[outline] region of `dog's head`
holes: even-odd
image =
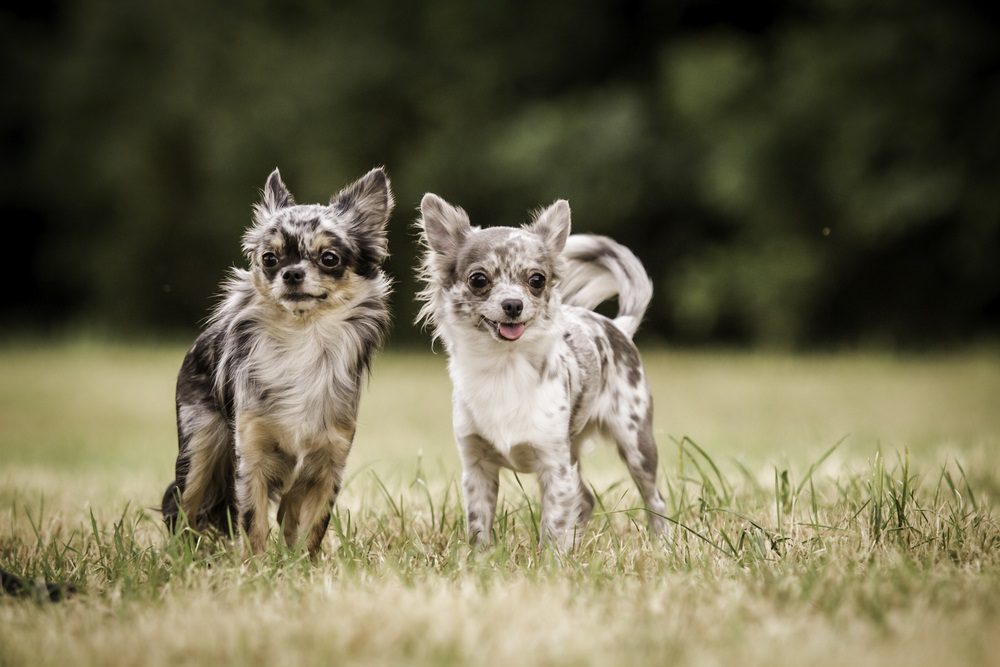
[[[243,249],[250,263],[250,274],[254,286],[263,297],[288,312],[299,315],[322,311],[350,297],[356,281],[376,278],[380,273],[380,266],[387,255],[386,225],[394,203],[388,178],[382,168],[376,168],[331,198],[328,205],[297,205],[276,168],[270,175],[263,189],[261,201],[254,206],[254,222],[243,237]]]
[[[497,227],[482,229],[472,226],[465,211],[451,205],[435,195],[427,193],[420,204],[421,218],[418,222],[427,251],[423,261],[422,276],[427,285],[420,295],[426,301],[419,318],[437,327],[439,334],[443,324],[450,330],[467,331],[471,335],[487,336],[502,344],[535,340],[545,336],[548,323],[559,303],[555,287],[559,279],[560,256],[570,231],[570,208],[566,201],[560,200],[538,213],[531,222],[519,228]]]

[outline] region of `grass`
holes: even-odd
[[[396,353],[381,356],[366,395],[347,482],[320,563],[274,544],[264,558],[249,561],[227,543],[166,534],[152,508],[169,477],[175,451],[172,388],[181,348],[80,344],[0,347],[0,566],[34,577],[73,583],[80,592],[62,603],[0,596],[0,665],[282,663],[553,665],[662,663],[771,665],[998,664],[994,638],[1000,627],[1000,466],[995,455],[1000,433],[1000,357],[992,350],[912,359],[882,355],[792,356],[653,352],[645,353],[655,399],[662,479],[675,535],[667,544],[648,540],[637,495],[611,448],[598,445],[584,460],[584,473],[600,499],[593,521],[568,554],[537,549],[538,490],[530,476],[503,475],[496,548],[476,553],[466,546],[458,483],[459,466],[450,437],[450,391],[442,356]]]

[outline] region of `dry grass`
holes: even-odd
[[[448,417],[450,392],[442,356],[390,354],[380,358],[368,392],[347,482],[323,559],[316,564],[275,544],[265,558],[249,562],[227,544],[166,536],[151,508],[168,478],[175,450],[171,389],[182,349],[76,344],[0,351],[0,563],[8,569],[76,584],[82,592],[62,604],[0,597],[0,665],[276,663],[431,664],[748,664],[996,664],[995,638],[1000,626],[1000,533],[996,518],[1000,471],[994,456],[1000,434],[1000,359],[994,351],[911,359],[876,356],[791,357],[731,354],[646,353],[658,409],[655,421],[675,538],[667,544],[648,541],[631,483],[611,449],[599,446],[585,460],[585,475],[598,492],[603,506],[573,552],[563,555],[537,549],[537,494],[530,478],[503,478],[497,548],[473,553],[465,546]]]

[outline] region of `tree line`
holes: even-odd
[[[264,178],[277,165],[300,202],[320,201],[376,164],[387,166],[397,194],[388,270],[397,278],[395,341],[425,340],[412,322],[416,242],[411,226],[421,194],[431,190],[467,209],[476,225],[519,224],[536,208],[561,197],[571,201],[575,231],[609,234],[636,250],[654,281],[655,297],[641,335],[651,340],[799,347],[852,344],[929,345],[996,336],[1000,328],[1000,25],[993,5],[977,2],[821,0],[751,3],[558,0],[521,6],[453,0],[223,5],[182,0],[129,3],[78,0],[24,4],[0,10],[0,50],[8,83],[0,105],[3,151],[0,205],[8,231],[12,299],[1,309],[5,327],[44,331],[86,325],[109,331],[171,335],[192,332],[205,315],[227,266],[240,263],[239,237]]]

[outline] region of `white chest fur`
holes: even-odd
[[[454,354],[449,361],[449,369],[454,387],[456,403],[455,424],[457,434],[476,433],[491,443],[505,457],[515,445],[527,444],[539,447],[564,443],[568,435],[568,422],[569,398],[562,382],[550,377],[544,377],[526,355],[511,350],[492,354]]]
[[[357,375],[357,360],[361,342],[348,323],[336,317],[328,317],[318,321],[270,330],[258,338],[249,355],[247,366],[248,379],[267,414],[268,419],[278,427],[282,435],[280,444],[287,450],[298,451],[310,448],[315,441],[326,437],[336,419],[353,418],[353,406],[356,401]]]

